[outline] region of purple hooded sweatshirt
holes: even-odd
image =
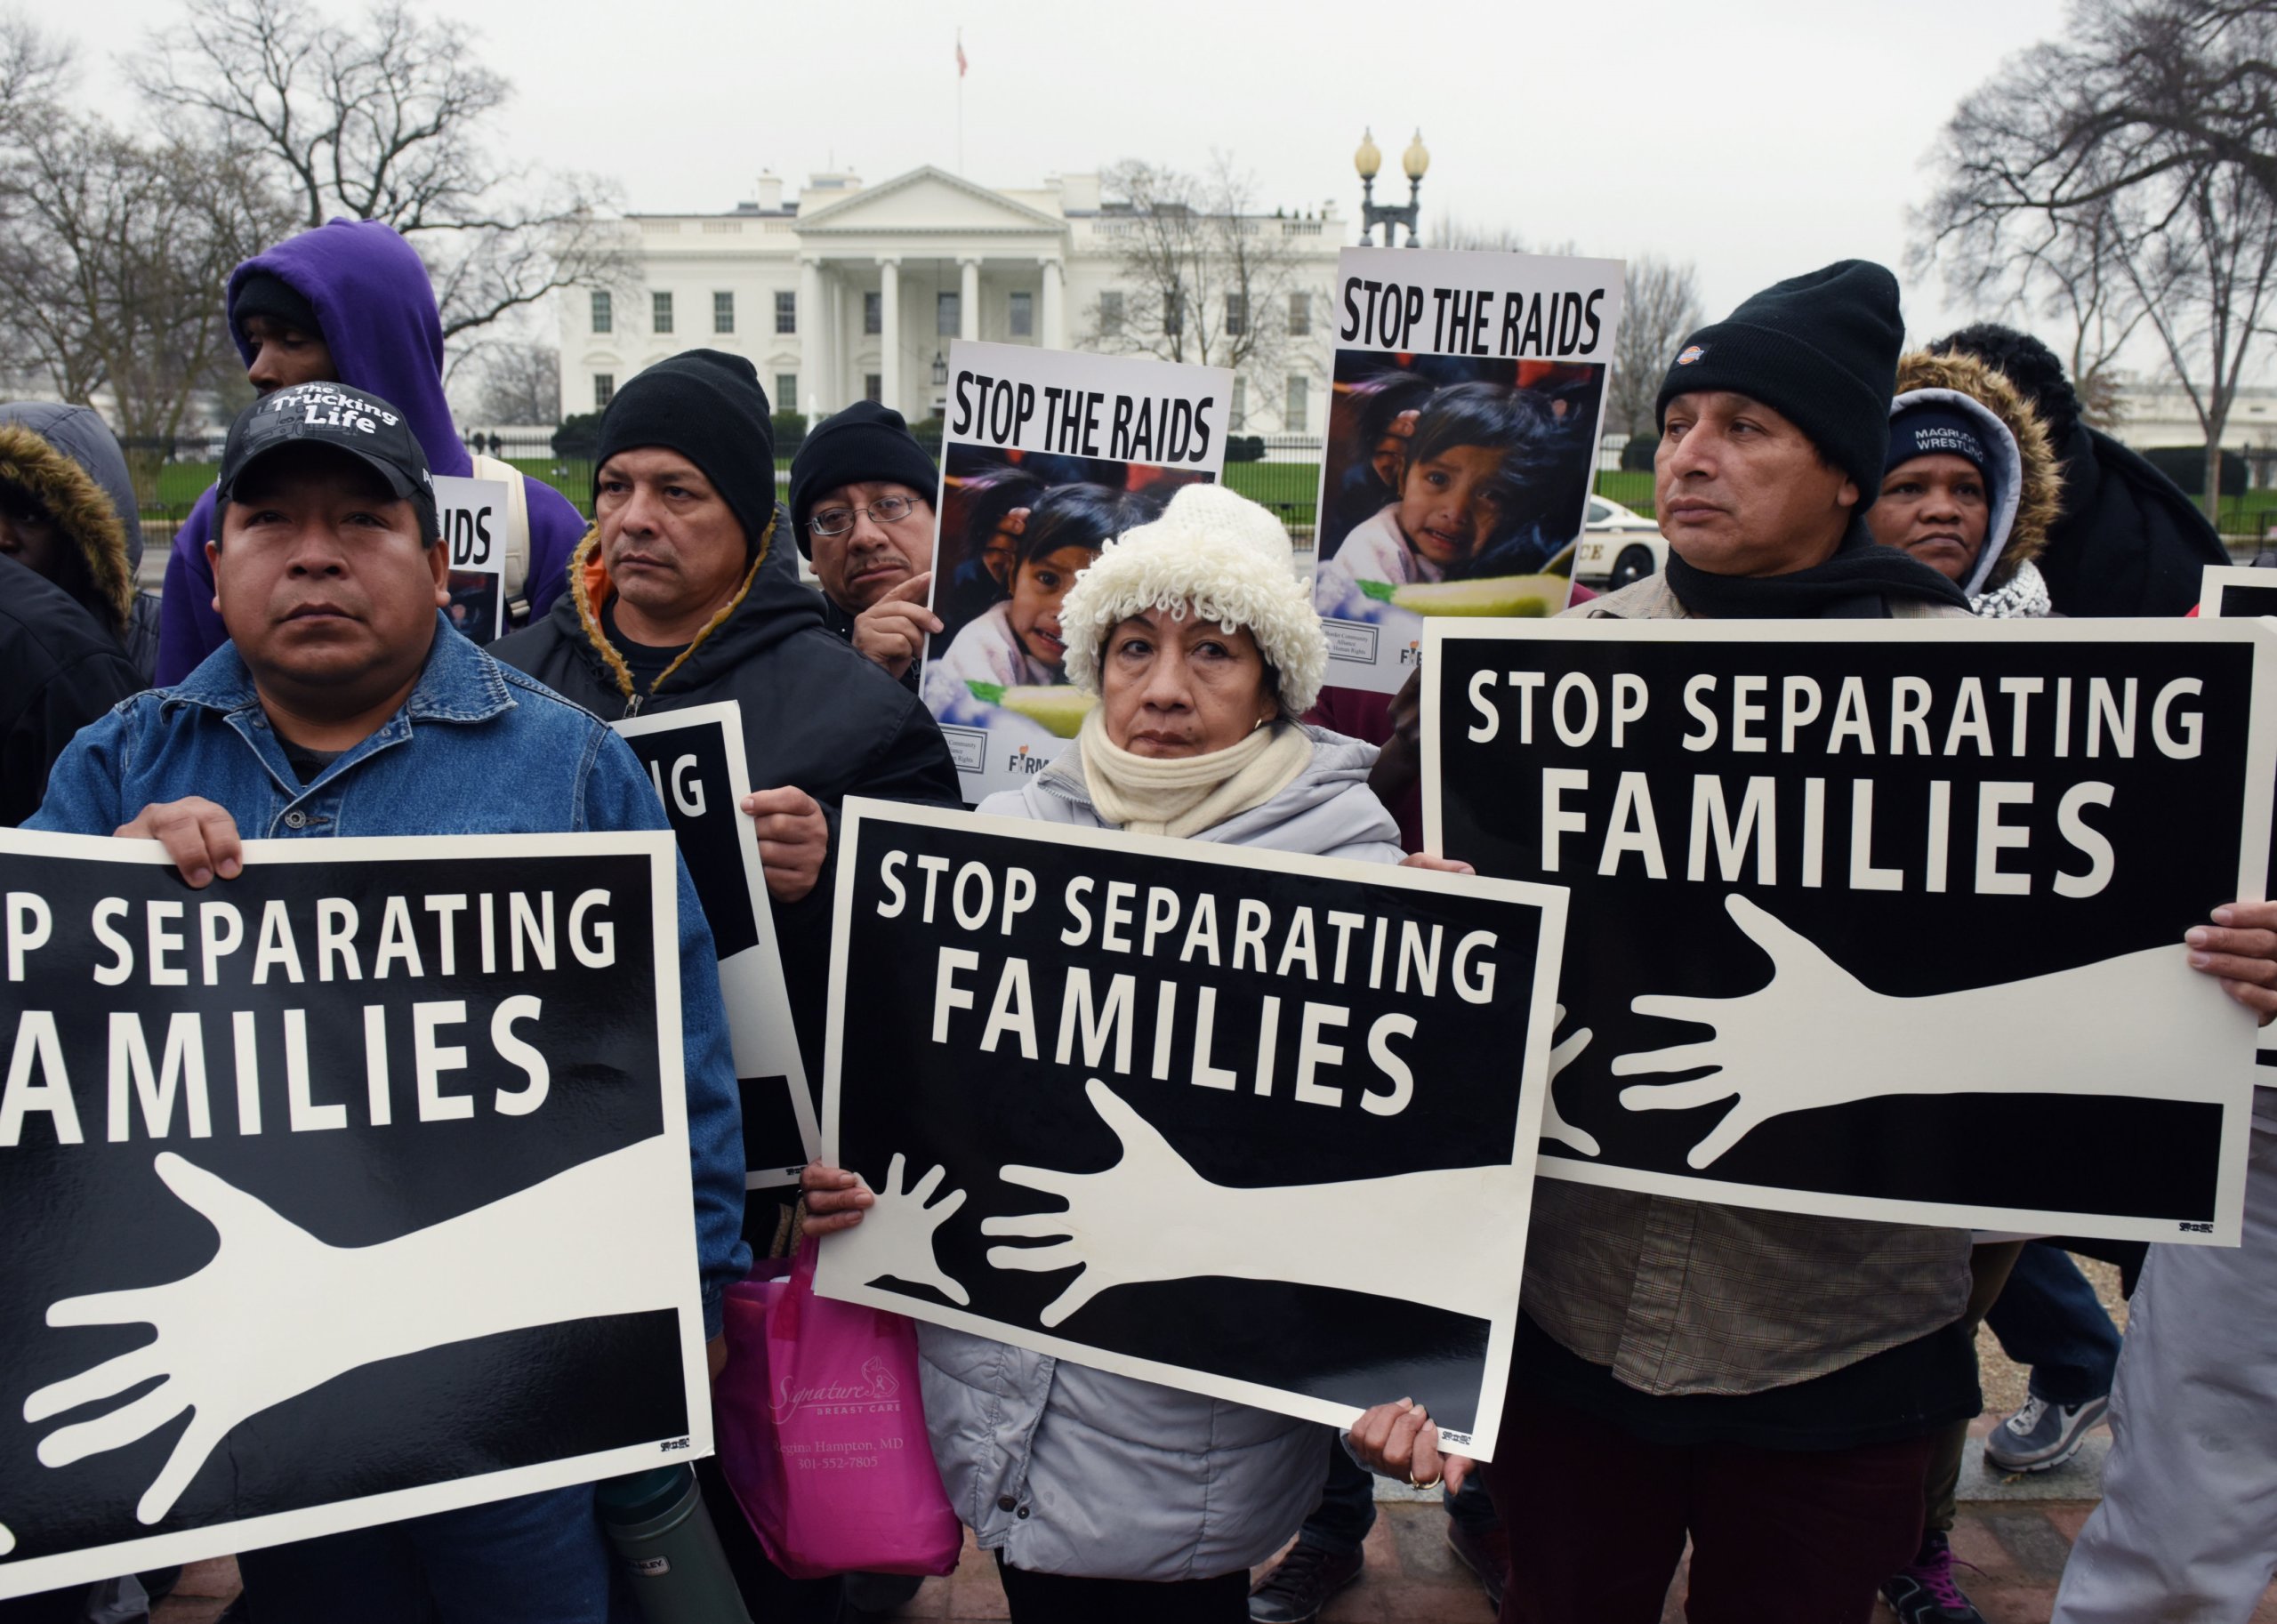
[[[259,270],[276,276],[310,302],[334,363],[334,382],[374,393],[405,412],[435,474],[464,477],[471,474],[471,459],[459,438],[442,387],[443,339],[431,283],[415,251],[385,222],[334,219],[236,267],[226,294],[232,308],[244,278]],[[212,605],[213,584],[205,549],[213,521],[214,491],[207,489],[177,533],[165,575],[156,682],[162,687],[176,685],[228,639],[226,629]],[[550,486],[525,475],[531,535],[527,594],[535,622],[567,585],[567,560],[588,526],[571,503]],[[254,352],[233,320],[230,334],[249,367]]]

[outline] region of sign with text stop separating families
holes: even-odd
[[[242,874],[193,892],[153,842],[0,831],[0,1598],[595,1480],[711,1449],[679,1020],[675,868],[664,832],[245,843]]]
[[[748,1189],[793,1186],[818,1146],[816,1106],[796,1039],[752,818],[741,808],[751,786],[740,703],[731,701],[625,719],[610,724],[639,758],[664,806],[713,936],[738,1081]]]
[[[2182,935],[2224,902],[2265,896],[2277,728],[2272,634],[2249,623],[1636,621],[1580,619],[1435,631],[1426,666],[1423,718],[1427,841],[1485,872],[1572,887],[1558,1072],[1545,1117],[1544,1174],[1617,1188],[1847,1218],[2136,1239],[2238,1243],[2256,1023],[2188,961]]]
[[[1374,1404],[1413,1397],[1467,1455],[1492,1457],[1516,1320],[1565,898],[1552,888],[851,800],[843,813],[825,1105],[825,1158],[860,1173],[878,1198],[858,1226],[823,1242],[817,1290],[1120,1373],[1337,1425]]]
[[[2204,568],[2200,615],[2211,618],[2277,617],[2277,570],[2233,566],[2209,566]],[[2261,1027],[2257,1057],[2258,1065],[2265,1068],[2277,1067],[2277,1022]],[[2273,830],[2273,866],[2277,868],[2277,830]],[[2262,1073],[2265,1087],[2269,1082],[2269,1073]]]

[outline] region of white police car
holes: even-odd
[[[1661,569],[1666,557],[1666,544],[1654,520],[1637,513],[1607,498],[1593,494],[1589,499],[1584,530],[1576,551],[1573,578],[1599,591],[1616,590]]]

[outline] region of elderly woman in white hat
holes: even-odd
[[[1099,697],[1073,747],[1026,786],[985,800],[984,813],[1312,854],[1463,870],[1467,865],[1402,856],[1396,823],[1365,784],[1376,749],[1296,720],[1315,701],[1327,664],[1324,629],[1292,568],[1288,535],[1267,510],[1215,485],[1181,488],[1158,519],[1111,542],[1068,593],[1060,615],[1070,680]],[[1013,1620],[1141,1618],[1240,1624],[1247,1619],[1248,1568],[1273,1554],[1297,1529],[1319,1495],[1327,1430],[1311,1422],[1111,1374],[930,1324],[920,1326],[929,1430],[949,1497],[1000,1563]],[[857,1223],[870,1197],[851,1175],[819,1166],[807,1170],[809,1233]]]

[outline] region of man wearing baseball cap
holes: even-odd
[[[326,382],[284,388],[249,406],[230,428],[217,485],[217,522],[205,550],[227,639],[176,687],[138,695],[84,730],[56,763],[33,829],[158,840],[193,889],[242,872],[241,840],[664,829],[663,808],[630,749],[589,714],[489,657],[442,620],[448,571],[428,466],[418,438],[398,407],[371,393]],[[448,1617],[532,1624],[604,1624],[610,1567],[586,1486],[528,1495],[396,1524],[382,1540],[367,1531],[245,1552],[239,1564],[256,1618],[342,1620],[394,1619],[423,1589]],[[743,1170],[740,1114],[712,937],[683,864],[677,890],[684,1059],[702,1300],[717,1371],[722,1293],[750,1265],[741,1237]],[[200,1472],[224,1480],[232,1467],[221,1451]]]

